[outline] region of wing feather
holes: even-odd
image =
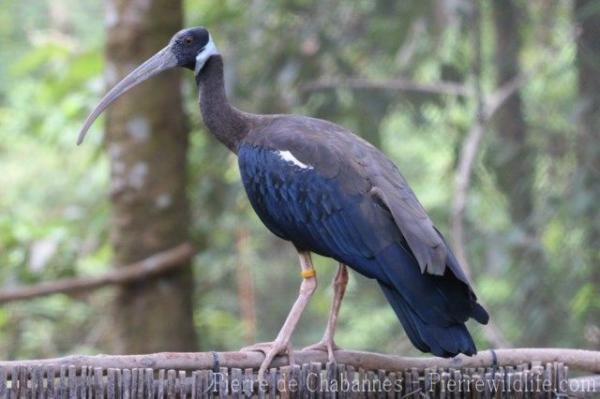
[[[255,144],[288,150],[303,163],[317,169],[322,176],[336,180],[344,192],[349,194],[368,193],[374,201],[384,204],[391,214],[405,241],[418,262],[421,272],[439,276],[443,275],[449,262],[450,250],[410,187],[395,165],[380,151],[366,141],[341,127],[330,122],[304,117],[289,116],[282,118],[275,118],[253,138]],[[452,269],[460,279],[469,284],[462,271]]]

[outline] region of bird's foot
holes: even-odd
[[[302,351],[315,350],[320,351],[327,352],[328,356],[328,360],[331,362],[336,362],[334,354],[335,351],[341,349],[335,343],[332,339],[322,339],[321,341],[315,344],[302,348]]]
[[[241,351],[250,351],[261,352],[266,356],[261,365],[258,372],[258,381],[264,381],[264,374],[275,357],[280,354],[287,353],[288,359],[290,365],[294,364],[292,348],[290,344],[282,341],[276,340],[272,342],[259,343],[242,348]]]

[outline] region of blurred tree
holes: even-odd
[[[578,205],[581,218],[581,225],[585,227],[585,245],[588,249],[590,272],[589,288],[590,308],[585,317],[586,323],[585,329],[588,341],[594,343],[596,348],[600,348],[600,279],[600,212],[598,208],[600,201],[600,0],[576,0],[575,5],[575,16],[579,32],[577,43],[577,64],[579,97],[577,114],[578,128],[577,151],[578,168],[576,178],[576,191],[579,198]]]
[[[517,90],[504,104],[497,112],[494,119],[496,132],[500,145],[494,146],[488,155],[494,168],[498,184],[502,192],[506,193],[513,222],[518,224],[527,231],[531,228],[530,217],[533,211],[533,203],[532,188],[534,177],[534,159],[531,146],[528,141],[527,131],[520,90]],[[492,4],[495,33],[495,61],[497,86],[500,87],[519,77],[521,68],[519,58],[521,50],[521,14],[525,9],[519,5],[518,0],[494,0]]]
[[[151,80],[126,96],[109,109],[106,132],[106,148],[111,164],[112,240],[117,264],[127,264],[178,244],[188,239],[189,207],[186,195],[186,154],[188,146],[188,134],[180,90],[181,85],[179,72],[171,71]],[[196,338],[193,322],[192,287],[193,281],[191,269],[188,265],[170,276],[125,287],[119,292],[114,309],[122,345],[120,352],[184,351],[196,349]],[[182,27],[183,14],[181,1],[161,0],[138,1],[130,0],[108,0],[107,5],[107,52],[106,79],[109,86],[113,85],[127,73],[165,45],[173,33]]]

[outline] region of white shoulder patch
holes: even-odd
[[[281,151],[277,151],[277,152],[281,159],[286,160],[284,161],[290,162],[299,167],[303,169],[313,169],[313,167],[309,165],[305,164],[296,158],[290,151],[286,150],[279,150]]]

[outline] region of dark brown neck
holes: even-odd
[[[248,133],[252,125],[253,115],[242,112],[231,105],[226,97],[223,72],[223,61],[221,55],[217,55],[209,58],[202,70],[196,78],[200,93],[200,107],[204,122],[206,126],[213,135],[233,152],[237,153],[237,148],[239,143]]]

